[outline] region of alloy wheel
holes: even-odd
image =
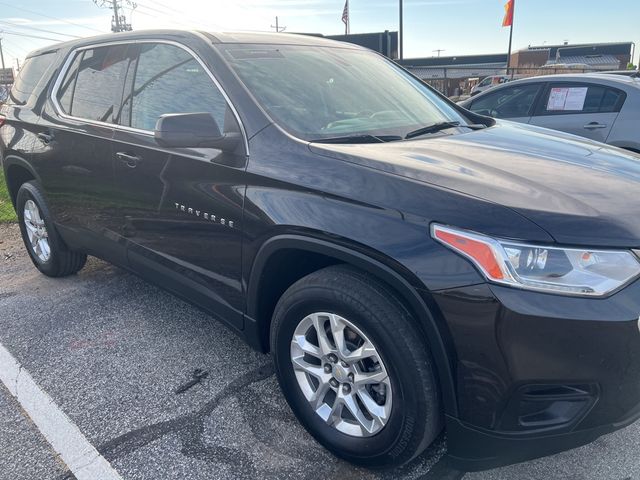
[[[392,394],[391,381],[381,357],[373,343],[350,321],[336,314],[321,312],[309,314],[300,321],[294,332],[291,344],[291,360],[299,387],[312,408],[325,422],[340,432],[357,437],[365,437],[374,435],[384,428],[390,416],[392,405]]]
[[[42,262],[47,262],[51,255],[48,232],[44,221],[42,218],[40,210],[37,205],[33,200],[30,199],[25,202],[23,216],[23,220],[31,248],[38,259]]]

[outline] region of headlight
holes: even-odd
[[[471,260],[489,281],[521,288],[568,295],[603,296],[625,285],[640,275],[640,263],[632,251],[598,250],[571,248],[561,248],[537,245],[530,245],[486,236],[440,225],[432,224],[431,233],[434,239]]]

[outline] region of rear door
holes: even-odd
[[[202,62],[188,50],[175,44],[156,42],[140,43],[137,59],[127,75],[119,121],[122,126],[115,134],[113,155],[118,193],[119,232],[128,239],[128,260],[134,269],[195,302],[241,328],[243,303],[240,272],[242,211],[245,185],[244,172],[246,153],[243,145],[237,153],[231,153],[209,148],[187,149],[169,149],[158,147],[152,132],[159,117],[165,113],[210,112],[222,131],[238,130],[239,125],[225,97]]]
[[[57,56],[57,51],[53,51],[31,56],[26,59],[11,89],[8,99],[0,108],[0,116],[4,119],[0,133],[0,147],[3,159],[4,168],[8,169],[11,164],[22,164],[31,160],[34,147],[39,144],[37,123],[41,119],[36,105],[38,97],[46,86],[51,74],[50,70],[55,68],[54,62]]]
[[[528,123],[531,119],[536,101],[542,89],[544,84],[540,83],[532,83],[530,84],[517,84],[499,88],[483,95],[474,100],[468,108],[472,111],[479,114],[524,123]]]
[[[589,138],[601,142],[605,142],[617,117],[626,95],[623,91],[613,88],[597,84],[576,82],[550,82],[547,87],[536,111],[530,123],[536,125],[561,131]]]
[[[115,207],[115,189],[111,139],[114,133],[114,110],[119,101],[123,86],[123,79],[130,60],[127,45],[111,45],[82,48],[71,53],[53,90],[51,103],[39,124],[39,148],[35,149],[34,157],[42,172],[42,177],[46,179],[50,203],[63,234],[73,246],[81,246],[117,262],[124,260],[124,248],[117,246]]]

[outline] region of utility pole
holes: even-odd
[[[5,65],[3,52],[2,45],[2,38],[0,38],[0,58],[3,71],[5,69]]]
[[[403,0],[399,0],[399,59],[402,60],[404,55],[403,44]]]
[[[2,39],[0,36],[0,57],[2,68],[2,93],[3,101],[6,97],[7,89],[7,84],[5,81],[5,67],[3,51],[2,46]]]
[[[445,49],[436,49],[431,52],[437,52],[437,57],[440,57],[441,52],[446,51]]]
[[[113,0],[112,2],[113,16],[113,20],[115,23],[115,25],[112,25],[112,31],[115,32],[119,32],[121,31],[120,20],[118,10],[118,2],[117,0]]]
[[[101,8],[107,8],[113,10],[113,14],[112,18],[111,27],[112,32],[132,31],[132,24],[127,23],[126,16],[119,11],[124,9],[122,3],[124,1],[131,9],[135,9],[137,5],[133,0],[93,0],[96,5]]]
[[[279,27],[279,23],[278,16],[276,16],[275,19],[275,25],[271,25],[271,28],[274,28],[277,34],[285,31],[287,27]]]

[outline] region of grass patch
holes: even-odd
[[[4,173],[0,168],[0,223],[14,222],[17,221],[17,218],[11,202],[7,186],[5,182]]]

